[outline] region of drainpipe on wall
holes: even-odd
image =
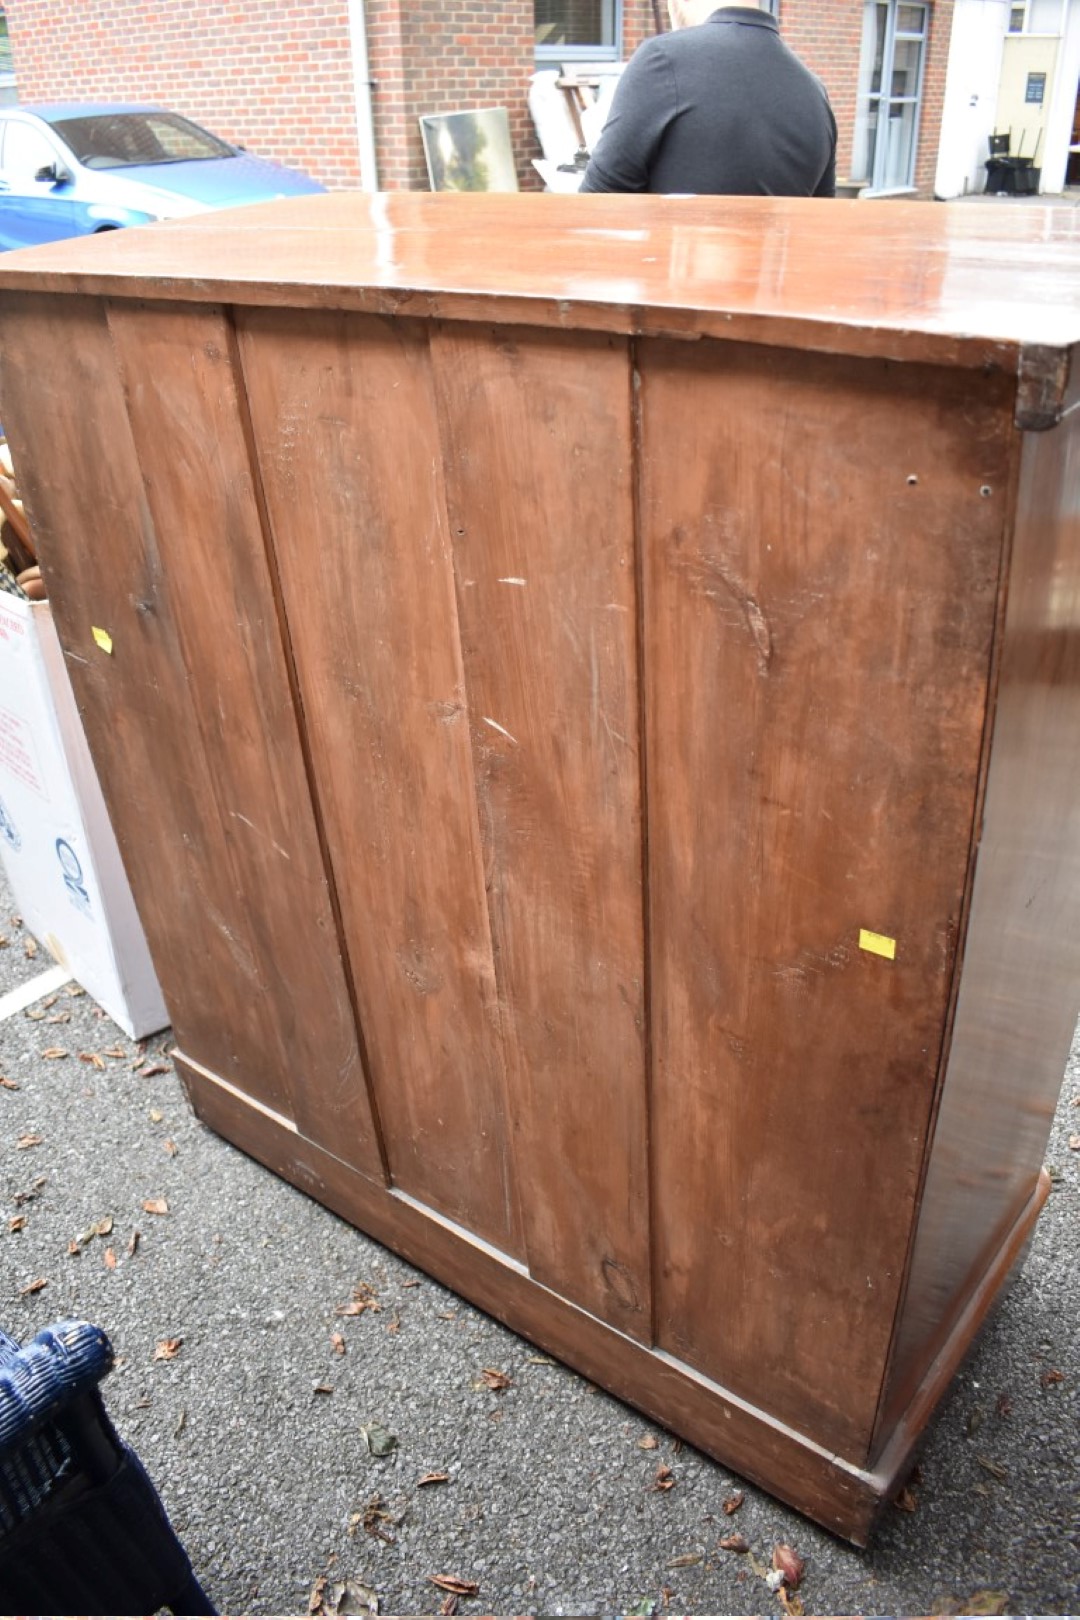
[[[365,0],[348,0],[347,6],[358,137],[361,189],[375,193],[378,189],[378,183],[370,69],[365,12]]]

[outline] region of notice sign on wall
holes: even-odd
[[[1042,105],[1044,101],[1046,82],[1046,72],[1028,72],[1026,82],[1025,103]]]

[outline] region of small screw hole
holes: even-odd
[[[910,487],[918,484],[918,477],[914,473],[907,476],[906,482]]]
[[[992,493],[992,487],[984,484],[980,489],[980,495],[984,498],[989,497]]]

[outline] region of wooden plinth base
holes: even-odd
[[[174,1056],[197,1116],[213,1130],[351,1223],[509,1327],[715,1459],[858,1546],[866,1546],[875,1518],[901,1483],[919,1437],[1029,1239],[1050,1185],[1046,1172],[979,1283],[899,1424],[887,1437],[874,1470],[863,1469],[834,1454],[664,1352],[646,1348],[534,1281],[519,1264],[399,1191],[370,1180],[302,1136],[285,1119],[255,1104],[181,1053]]]

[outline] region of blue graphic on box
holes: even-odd
[[[87,916],[91,916],[91,901],[85,885],[81,863],[76,853],[68,841],[63,838],[57,838],[55,844],[56,851],[61,867],[65,886],[72,904]]]
[[[0,799],[0,834],[13,850],[17,851],[21,848],[22,840],[21,834],[13,821],[2,799]]]

